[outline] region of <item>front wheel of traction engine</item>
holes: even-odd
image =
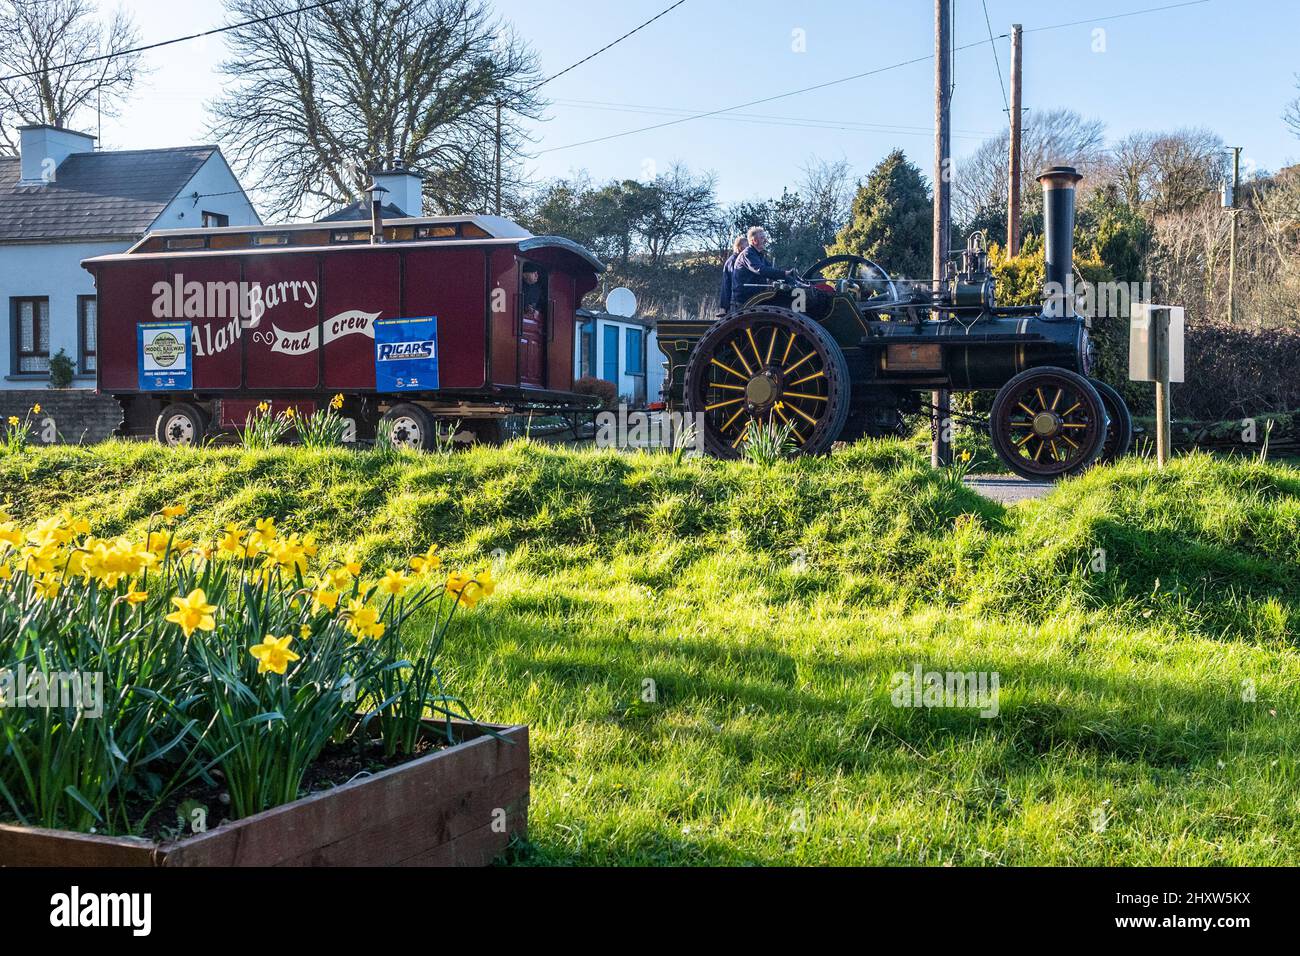
[[[849,412],[850,384],[845,358],[837,343],[822,326],[805,315],[776,307],[759,306],[719,321],[700,339],[691,357],[685,376],[686,407],[690,412],[702,414],[704,450],[718,458],[738,458],[749,429],[773,422],[786,429],[800,454],[824,454],[839,437]]]
[[[1029,479],[1051,480],[1079,473],[1095,462],[1105,446],[1109,422],[1104,403],[1096,388],[1084,377],[1063,368],[1041,367],[1027,370],[1017,375],[999,390],[994,400],[990,416],[990,428],[993,445],[1002,461],[1014,472]]]

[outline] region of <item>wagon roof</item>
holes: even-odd
[[[502,246],[515,247],[522,253],[550,252],[575,257],[585,266],[598,273],[605,271],[605,265],[585,247],[567,238],[555,236],[536,236],[512,220],[490,215],[385,218],[383,227],[407,230],[441,226],[473,226],[479,234],[473,237],[400,239],[375,245],[362,242],[270,245],[239,248],[157,248],[159,240],[192,239],[207,241],[207,237],[224,236],[335,232],[368,230],[372,227],[368,220],[339,221],[326,223],[298,223],[266,226],[224,227],[158,230],[151,231],[126,252],[95,257],[84,261],[82,266],[96,263],[196,257],[295,254],[310,252],[359,252],[390,251],[395,248],[453,248]]]

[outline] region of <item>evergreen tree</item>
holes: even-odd
[[[929,278],[932,270],[932,202],[930,192],[917,166],[907,160],[902,150],[894,150],[872,171],[865,184],[860,186],[853,202],[850,221],[826,250],[827,255],[855,254],[876,261],[896,277]]]

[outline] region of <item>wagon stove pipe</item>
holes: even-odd
[[[367,188],[371,198],[371,244],[382,244],[384,240],[382,207],[384,196],[390,192],[387,188],[379,184],[377,180],[372,179],[372,184]]]
[[[1044,197],[1045,275],[1044,314],[1051,318],[1069,318],[1075,316],[1075,298],[1073,286],[1073,236],[1075,221],[1075,201],[1076,185],[1083,177],[1071,166],[1054,166],[1046,169],[1038,176],[1038,182],[1042,185]]]

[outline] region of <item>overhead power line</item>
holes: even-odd
[[[1002,73],[996,45],[992,32],[991,23],[988,11],[987,0],[981,0],[988,33],[988,37],[1004,102],[1004,109],[1009,112],[1010,107],[1007,92]]]
[[[686,0],[679,0],[675,3],[610,43],[559,72],[549,77],[527,90],[525,94],[532,93],[543,86],[581,66],[649,26],[688,1]]]
[[[933,53],[908,60],[796,90],[770,96],[727,107],[695,114],[637,129],[625,131],[561,146],[540,150],[539,155],[608,141],[637,133],[653,131],[691,121],[716,116],[794,96],[827,88],[933,59]],[[957,49],[980,45],[988,41],[982,40]]]
[[[644,132],[650,132],[696,120],[714,117],[759,105],[835,86],[931,60],[935,54],[929,53],[908,60],[800,89],[774,95],[731,106],[698,113],[660,123],[555,147],[539,150],[537,156],[605,142]],[[1100,22],[1208,3],[1212,0],[1185,0],[1185,2],[1040,27],[1023,32],[1041,32],[1089,23]],[[954,53],[1009,37],[1008,32],[953,48]]]
[[[891,123],[871,123],[840,119],[747,113],[725,114],[718,119],[762,125],[838,129],[853,132],[877,132],[933,136],[933,131],[930,127]],[[555,106],[670,117],[699,113],[699,108],[679,108],[620,103],[594,100],[559,99],[551,101]],[[953,134],[976,139],[984,139],[997,134],[984,130],[956,130]]]
[[[0,77],[0,82],[43,75],[63,69],[104,61],[227,32],[306,12],[333,4],[340,0],[319,0],[321,1],[295,9],[189,35],[133,48],[56,65],[40,70],[31,71]]]
[[[1150,13],[1164,11],[1209,3],[1213,0],[1185,0],[1185,2],[1171,4],[1112,15],[1094,17],[1068,22],[1034,28],[1024,29],[1025,33],[1040,32],[1087,24],[1125,18]]]

